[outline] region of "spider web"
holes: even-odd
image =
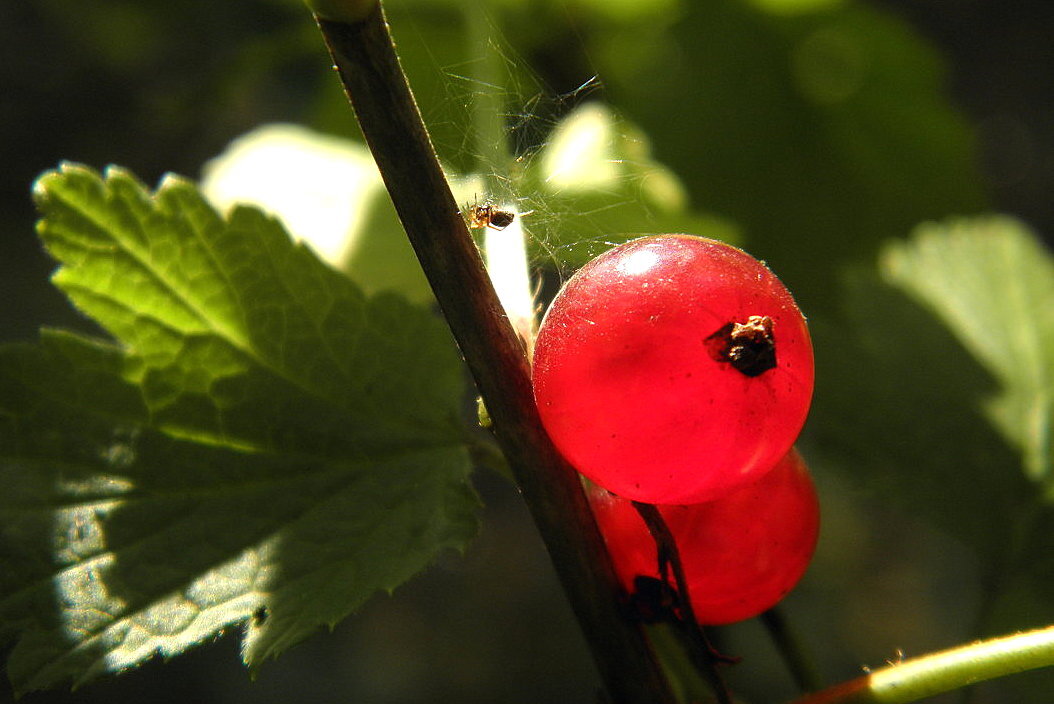
[[[488,205],[519,214],[532,265],[564,279],[586,260],[637,234],[662,231],[645,183],[660,167],[649,160],[646,140],[622,120],[606,101],[604,83],[594,70],[583,42],[576,45],[586,70],[574,78],[574,88],[555,91],[504,36],[493,18],[475,9],[466,12],[470,41],[463,60],[446,63],[428,47],[427,33],[412,13],[398,14],[405,33],[416,34],[440,80],[420,103],[442,162],[458,167],[451,180],[455,195],[468,217],[476,207]],[[611,230],[624,223],[629,231]]]

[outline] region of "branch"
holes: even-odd
[[[575,471],[562,460],[541,427],[531,389],[528,362],[494,292],[477,249],[448,186],[399,63],[379,2],[360,22],[345,14],[317,21],[400,218],[490,413],[496,438],[506,456],[584,632],[611,698],[621,704],[674,701],[641,627],[622,614],[619,585]]]
[[[991,679],[1042,667],[1054,665],[1054,626],[1046,628],[980,642],[901,662],[822,691],[795,700],[792,704],[902,704],[915,701]]]

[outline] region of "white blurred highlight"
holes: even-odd
[[[351,251],[364,211],[361,204],[383,185],[371,155],[366,148],[344,139],[324,136],[297,125],[275,124],[261,127],[233,141],[223,154],[207,163],[203,170],[202,188],[207,198],[220,210],[225,211],[238,203],[255,205],[280,218],[294,237],[307,243],[325,260],[335,266],[341,266]]]
[[[523,341],[529,353],[532,349],[536,325],[533,291],[528,265],[528,257],[526,247],[526,235],[521,217],[515,207],[502,204],[501,209],[517,214],[511,224],[503,229],[484,228],[484,248],[488,272],[499,299],[514,329]]]

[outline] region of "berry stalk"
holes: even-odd
[[[807,656],[804,647],[788,625],[780,605],[777,605],[762,613],[759,617],[784,661],[796,685],[803,694],[820,689],[822,685],[819,674],[814,665]]]
[[[678,595],[678,606],[680,621],[696,665],[711,687],[719,704],[731,704],[732,697],[718,669],[715,651],[705,633],[699,625],[693,610],[688,583],[675,539],[657,507],[650,504],[634,501],[632,505],[640,515],[657,546],[659,573],[664,584],[675,587]],[[673,573],[673,585],[669,583],[669,570]]]

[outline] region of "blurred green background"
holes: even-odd
[[[1048,237],[1054,230],[1054,204],[1046,188],[1054,176],[1053,10],[1047,3],[973,0],[497,0],[478,4],[449,0],[393,0],[387,5],[403,60],[444,162],[463,173],[480,168],[471,105],[480,91],[470,79],[483,51],[496,51],[507,69],[500,108],[508,112],[512,148],[530,155],[559,117],[586,100],[605,100],[647,137],[653,156],[680,178],[694,211],[734,227],[746,249],[770,263],[817,322],[818,359],[829,358],[845,306],[873,300],[866,278],[854,289],[849,272],[869,271],[883,241],[906,236],[921,221],[997,210],[1015,215]],[[354,139],[357,130],[308,13],[293,0],[258,0],[248,3],[25,0],[0,4],[0,125],[3,168],[0,183],[0,341],[32,339],[41,324],[93,330],[46,281],[52,266],[35,239],[29,187],[38,174],[65,159],[93,165],[121,164],[152,184],[167,170],[198,178],[203,164],[236,137],[266,122],[291,122]],[[184,701],[593,702],[597,677],[525,510],[507,482],[481,470],[477,484],[486,501],[483,532],[464,557],[450,556],[390,596],[377,596],[360,615],[294,649],[250,681],[239,662],[236,632],[166,664],[156,663],[78,691],[30,694],[24,702]],[[877,452],[863,441],[850,452],[832,451],[838,393],[818,393],[818,411],[803,440],[822,494],[825,524],[815,565],[785,609],[827,681],[842,680],[903,653],[910,656],[1009,628],[1050,623],[1054,608],[1028,581],[1011,586],[977,623],[997,545],[986,547],[958,527],[978,517],[969,492],[950,520],[895,498],[897,481],[858,480],[842,458]],[[746,657],[729,675],[745,701],[778,701],[792,696],[794,687],[757,623],[747,623],[718,632],[723,649]],[[868,399],[867,368],[855,370],[836,360],[828,377],[850,390],[875,442],[895,444],[913,415],[896,416],[901,398]],[[1045,701],[1043,674],[978,688],[974,702]],[[913,312],[890,300],[881,315],[908,326]],[[567,208],[543,221],[546,227],[572,226]],[[919,397],[915,407],[956,403]],[[914,445],[892,456],[910,464]]]

